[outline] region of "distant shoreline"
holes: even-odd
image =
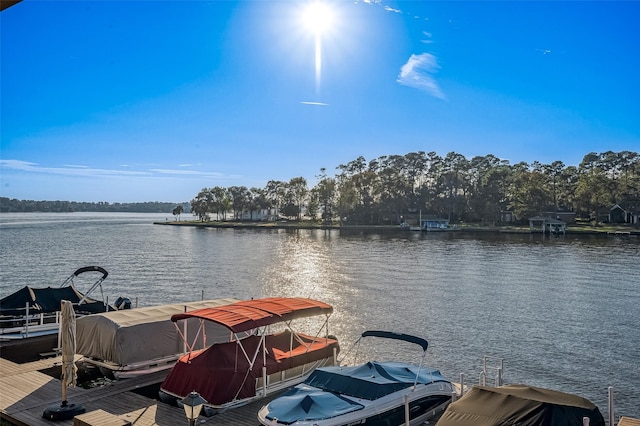
[[[185,221],[174,221],[168,220],[164,222],[154,222],[155,225],[164,225],[206,228],[237,229],[285,229],[294,230],[298,229],[313,230],[331,230],[390,233],[420,232],[425,233],[465,233],[469,234],[478,233],[511,234],[541,234],[541,231],[532,231],[527,227],[463,225],[445,230],[427,231],[416,230],[395,225],[327,225],[299,222],[239,222],[233,221],[217,222]],[[615,226],[608,225],[600,227],[580,226],[567,226],[566,235],[628,236],[640,236],[640,229],[626,226]]]

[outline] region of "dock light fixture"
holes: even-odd
[[[180,401],[183,405],[190,426],[195,426],[195,423],[202,409],[203,405],[207,402],[199,393],[194,390],[188,395]]]

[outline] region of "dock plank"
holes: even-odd
[[[74,417],[73,422],[73,426],[131,426],[130,422],[113,415],[101,409],[92,411]]]
[[[618,426],[640,426],[640,419],[638,419],[622,416],[619,421]]]
[[[101,415],[106,419],[121,421],[136,426],[169,426],[185,424],[186,420],[183,410],[133,392],[137,389],[159,384],[169,371],[163,371],[139,377],[113,382],[103,386],[91,389],[75,387],[67,389],[67,399],[72,403],[81,405],[86,409],[86,413],[95,413],[80,419],[77,424],[82,424],[82,419],[88,419],[85,423],[89,423]],[[3,418],[19,426],[51,426],[51,422],[41,417],[46,409],[61,403],[62,385],[60,380],[43,373],[38,370],[47,370],[60,365],[61,361],[59,357],[19,364],[0,358],[0,413]],[[209,417],[200,416],[198,424],[217,425],[254,426],[258,424],[257,413],[262,406],[275,396],[256,401],[242,407]],[[74,426],[74,419],[56,421],[57,426]]]

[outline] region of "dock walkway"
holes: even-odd
[[[61,358],[57,357],[23,364],[19,364],[0,358],[0,414],[3,419],[18,426],[84,425],[103,426],[107,418],[109,425],[161,426],[180,425],[188,423],[183,410],[136,393],[135,390],[161,383],[168,371],[154,373],[136,378],[116,381],[104,386],[90,389],[76,387],[67,389],[67,398],[70,403],[82,405],[86,410],[85,414],[77,416],[74,420],[52,422],[41,417],[47,408],[61,402],[62,386],[61,381],[41,372],[61,366]],[[257,412],[270,398],[207,418],[201,415],[198,424],[217,425],[258,426]]]

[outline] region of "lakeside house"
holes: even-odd
[[[608,223],[623,224],[640,224],[640,211],[634,211],[631,206],[626,206],[624,207],[619,204],[614,204],[611,208],[606,218]]]
[[[546,211],[540,212],[537,217],[542,217],[555,219],[563,222],[566,224],[575,224],[577,215],[576,212],[562,209],[555,209],[552,207],[547,207]],[[500,218],[501,222],[506,223],[518,222],[518,219],[513,211],[508,210],[500,212]]]
[[[553,218],[566,223],[567,224],[576,224],[576,213],[572,211],[562,210],[550,210],[545,212],[541,215],[546,217]]]
[[[506,211],[501,211],[500,216],[500,222],[505,223],[511,223],[516,221],[516,217],[514,212],[509,210],[504,210]]]

